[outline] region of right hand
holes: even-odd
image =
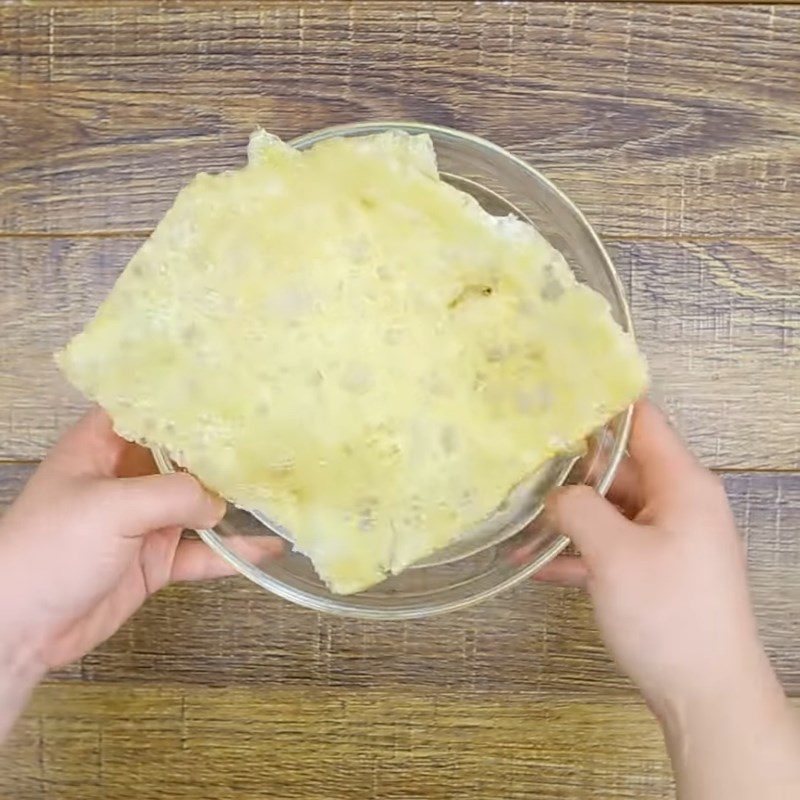
[[[548,501],[548,514],[558,530],[573,539],[582,556],[560,556],[536,574],[539,580],[587,588],[592,599],[601,635],[623,671],[637,684],[654,712],[663,719],[675,708],[715,694],[736,691],[742,680],[752,680],[754,670],[771,672],[759,642],[747,586],[745,555],[721,481],[697,462],[654,405],[644,401],[636,405],[628,458],[623,461],[607,500],[585,485],[558,490]]]

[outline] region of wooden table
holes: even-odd
[[[332,4],[120,3],[110,9],[87,1],[2,5],[0,13],[0,501],[9,502],[58,433],[85,405],[57,374],[50,354],[87,319],[128,259],[194,172],[240,166],[248,134],[257,124],[285,137],[344,121],[381,118],[428,120],[484,135],[541,168],[581,206],[608,244],[629,292],[633,314],[661,396],[698,455],[723,475],[748,546],[754,596],[766,645],[790,693],[800,695],[800,7],[517,3]],[[395,625],[338,620],[294,608],[238,578],[214,585],[175,586],[154,599],[109,642],[42,685],[0,760],[0,796],[15,800],[117,798],[370,798],[666,798],[674,792],[659,733],[639,698],[605,655],[584,596],[529,584],[463,614]]]

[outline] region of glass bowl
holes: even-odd
[[[439,553],[365,591],[347,596],[333,594],[316,574],[309,559],[291,548],[291,535],[260,514],[231,507],[222,522],[212,530],[197,530],[198,535],[216,552],[252,581],[281,597],[315,610],[354,617],[378,619],[409,619],[460,609],[503,591],[532,575],[567,546],[568,540],[551,529],[539,518],[545,495],[558,484],[586,483],[605,494],[627,445],[632,413],[630,408],[596,432],[588,440],[585,455],[556,457],[515,491],[497,513]],[[290,144],[302,150],[330,137],[359,136],[394,130],[431,136],[443,179],[474,196],[488,212],[499,215],[513,214],[534,224],[565,257],[579,279],[606,297],[617,323],[632,333],[632,323],[623,290],[607,252],[581,212],[558,188],[528,164],[488,141],[455,130],[419,123],[377,122],[332,127],[296,138]],[[157,448],[153,452],[161,472],[177,470],[166,452]],[[276,549],[276,539],[286,544]]]

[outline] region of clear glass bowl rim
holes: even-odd
[[[348,603],[347,595],[336,599],[321,597],[286,584],[262,571],[226,546],[222,537],[211,529],[198,529],[197,534],[214,551],[243,575],[261,587],[284,599],[312,610],[346,617],[379,620],[403,620],[431,616],[464,609],[509,589],[532,575],[566,548],[571,540],[554,532],[551,541],[538,556],[501,581],[473,594],[433,603],[425,607],[391,608],[372,608]],[[310,146],[320,140],[338,136],[366,135],[396,130],[414,134],[427,134],[448,137],[465,142],[510,162],[549,189],[585,229],[602,259],[613,288],[626,330],[635,338],[634,327],[624,290],[612,261],[601,241],[583,213],[564,193],[539,171],[520,158],[489,141],[478,136],[447,127],[427,123],[396,121],[372,121],[331,126],[296,137],[288,142],[292,146]],[[603,474],[598,478],[595,490],[604,495],[610,486],[626,450],[632,423],[633,405],[618,415],[619,431]],[[170,472],[176,470],[167,453],[159,448],[152,448],[159,471]]]

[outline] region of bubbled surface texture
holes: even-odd
[[[251,139],[248,165],[239,171],[197,176],[180,194],[151,237],[133,258],[93,320],[57,358],[71,381],[110,412],[121,435],[162,446],[209,486],[240,507],[258,509],[285,528],[334,591],[348,594],[368,587],[446,545],[495,510],[511,490],[555,454],[577,447],[585,436],[633,400],[646,385],[646,367],[631,338],[614,323],[604,298],[576,281],[561,255],[527,222],[486,214],[474,199],[439,180],[430,139],[398,133],[325,141],[302,153],[260,130]]]

